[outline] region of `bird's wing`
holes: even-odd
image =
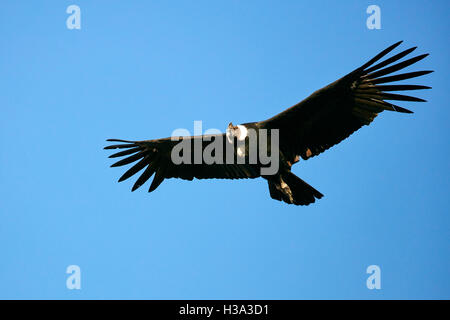
[[[215,135],[183,137],[179,137],[179,140],[170,138],[142,141],[132,141],[113,139],[106,140],[113,142],[120,142],[120,144],[109,145],[103,149],[121,149],[123,150],[111,155],[110,158],[125,157],[112,165],[110,167],[117,167],[137,162],[122,175],[118,182],[123,181],[127,179],[145,168],[145,169],[136,181],[132,188],[133,191],[140,187],[155,173],[149,192],[155,190],[162,182],[166,178],[179,178],[187,180],[200,179],[236,179],[255,178],[260,176],[259,166],[251,164],[239,164],[235,159],[235,154],[232,155],[233,159],[232,164],[227,164],[227,141],[225,133]],[[172,160],[172,152],[175,146],[183,142],[191,147],[180,152],[177,148],[178,155],[183,156],[185,151],[189,160],[182,163]],[[216,161],[205,160],[202,155],[208,145],[210,149],[207,153],[212,155]],[[200,161],[194,159],[194,150],[199,150],[201,154]],[[216,148],[211,144],[215,142],[219,142]],[[197,144],[201,149],[195,149]],[[228,163],[232,162],[228,159]]]
[[[385,110],[407,113],[413,113],[408,110],[386,101],[386,100],[411,101],[423,102],[423,99],[389,92],[396,91],[427,89],[431,87],[419,85],[395,84],[391,83],[424,75],[433,71],[417,71],[392,75],[392,73],[403,69],[425,58],[428,54],[420,55],[403,61],[399,61],[417,48],[416,47],[408,49],[374,65],[378,61],[398,46],[401,41],[381,52],[364,65],[338,80],[314,93],[306,99],[268,120],[261,122],[263,127],[279,129],[280,139],[280,147],[291,159],[299,155],[304,159],[318,155],[346,138],[364,125],[369,125],[379,113]]]

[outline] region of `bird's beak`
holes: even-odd
[[[232,123],[230,122],[227,128],[226,132],[226,136],[229,143],[233,143],[234,135],[234,127]]]

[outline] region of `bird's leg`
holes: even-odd
[[[293,193],[292,192],[289,186],[284,181],[281,176],[282,175],[278,175],[277,180],[278,180],[276,184],[275,185],[282,195],[284,199],[287,203],[293,203],[294,201]]]

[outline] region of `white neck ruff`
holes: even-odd
[[[237,138],[239,141],[243,141],[247,137],[248,131],[246,127],[242,125],[237,125],[239,131],[238,132]]]

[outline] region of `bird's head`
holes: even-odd
[[[238,125],[234,126],[231,121],[227,128],[226,135],[229,142],[230,143],[234,142],[233,141],[234,136],[235,137],[240,141],[242,141],[246,139],[247,133],[248,132],[246,127],[242,125]]]

